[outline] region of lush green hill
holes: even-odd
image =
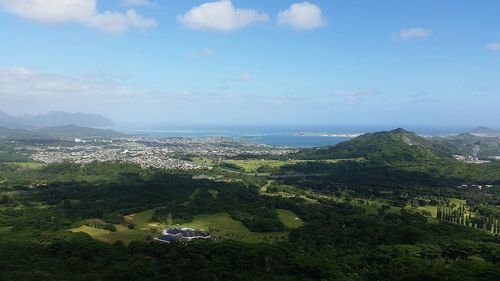
[[[409,131],[400,128],[395,130],[365,134],[354,139],[332,146],[324,148],[306,149],[292,156],[298,159],[327,159],[350,158],[363,158],[375,161],[394,161],[399,162],[404,161],[419,162],[426,161],[449,155],[449,148],[437,142],[423,138]]]
[[[411,132],[400,129],[396,130],[366,134],[352,140],[329,147],[303,150],[292,156],[299,159],[321,160],[339,158],[364,158],[365,161],[346,161],[338,163],[329,163],[325,161],[314,161],[285,166],[281,168],[282,172],[288,174],[325,174],[324,178],[318,180],[324,187],[324,182],[362,186],[398,186],[402,187],[423,186],[452,186],[463,183],[500,183],[500,162],[479,165],[477,164],[469,164],[453,159],[450,154],[456,154],[460,147],[466,147],[460,139],[455,142],[422,138]],[[308,185],[313,181],[309,180]]]
[[[461,134],[452,136],[448,136],[443,138],[434,138],[434,141],[438,143],[442,146],[448,147],[450,152],[453,154],[466,155],[472,155],[475,148],[478,149],[478,156],[481,158],[487,158],[492,156],[496,156],[500,155],[500,137],[490,136],[485,136],[469,133],[463,133]]]

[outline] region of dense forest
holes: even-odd
[[[111,163],[96,163],[85,166],[63,163],[36,170],[8,165],[1,166],[3,200],[0,215],[0,256],[1,280],[263,280],[495,280],[500,274],[498,267],[500,249],[498,238],[480,230],[446,222],[431,225],[422,214],[406,211],[369,214],[362,208],[326,200],[318,203],[309,203],[300,199],[262,196],[257,191],[259,187],[245,184],[194,180],[188,175],[152,170],[144,170],[134,165]],[[244,243],[228,239],[221,241],[202,241],[185,244],[161,244],[145,241],[135,241],[126,246],[122,243],[108,244],[94,240],[86,234],[67,232],[68,228],[82,222],[102,228],[119,223],[123,215],[153,207],[158,207],[154,220],[164,220],[167,213],[174,213],[174,220],[190,220],[196,214],[226,211],[253,231],[270,232],[282,230],[283,226],[272,211],[278,208],[292,210],[305,221],[304,227],[291,230],[287,240],[273,243]],[[189,205],[183,204],[194,190],[200,190]],[[216,198],[207,193],[208,189],[218,190]]]

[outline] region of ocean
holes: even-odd
[[[304,148],[328,146],[334,145],[351,139],[362,133],[395,129],[395,126],[367,126],[363,127],[357,126],[290,126],[242,126],[238,127],[234,126],[190,126],[164,126],[133,126],[123,127],[119,130],[128,134],[143,135],[147,135],[158,138],[180,137],[193,138],[198,138],[218,136],[231,138],[237,140],[243,140],[259,144],[263,144],[277,146],[299,148]],[[410,127],[408,129],[422,135],[440,135],[453,134],[464,132],[465,128],[458,128],[446,127],[442,128]]]
[[[341,142],[351,139],[351,137],[341,136],[328,136],[319,134],[319,132],[311,132],[311,130],[305,130],[282,128],[284,129],[270,128],[233,128],[211,129],[207,128],[189,129],[180,129],[129,129],[123,130],[125,133],[139,135],[147,135],[158,138],[181,137],[192,138],[215,137],[213,136],[231,138],[237,140],[242,140],[258,144],[262,144],[285,147],[302,148],[318,147],[334,145]]]

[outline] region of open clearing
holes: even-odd
[[[154,214],[154,209],[149,209],[138,213],[132,214],[125,216],[125,220],[130,223],[133,223],[136,227],[137,230],[149,230],[152,228],[162,229],[164,226],[158,224],[152,223],[149,222],[153,216]]]
[[[291,160],[293,159],[285,160],[267,160],[263,159],[259,160],[227,160],[223,161],[223,162],[235,165],[242,169],[246,172],[252,173],[256,173],[259,168],[266,167],[273,169],[274,168],[278,168],[282,167],[286,165],[291,165],[300,163],[311,162],[316,162],[337,163],[343,161],[362,161],[364,158],[354,158],[350,159],[337,159],[315,160]]]
[[[241,168],[246,172],[250,172],[251,173],[255,172],[260,168],[262,167],[277,168],[284,166],[284,165],[295,164],[299,162],[299,160],[289,160],[285,161],[281,160],[226,160],[225,163],[229,163],[237,166]]]
[[[362,158],[354,158],[350,159],[336,159],[314,160],[295,160],[291,159],[285,160],[273,160],[259,159],[237,160],[225,160],[221,163],[226,163],[238,166],[240,168],[244,171],[248,173],[255,173],[260,168],[265,167],[273,169],[275,168],[279,168],[286,165],[290,165],[307,162],[318,162],[337,163],[341,161],[360,161],[365,160]],[[206,158],[195,157],[191,159],[194,163],[202,165],[215,166],[218,162],[214,160]]]
[[[5,162],[1,164],[7,164],[14,165],[26,168],[37,169],[42,168],[46,166],[46,163],[38,162]]]
[[[13,227],[11,226],[7,226],[3,227],[0,227],[0,234],[2,234],[7,233],[11,231]]]
[[[87,226],[82,226],[68,230],[74,232],[82,232],[86,233],[95,239],[104,242],[109,243],[113,243],[117,241],[121,241],[126,244],[128,244],[133,241],[143,241],[150,234],[146,231],[136,230],[131,230],[124,226],[120,225],[116,225],[117,231],[113,232],[107,230],[99,229]]]
[[[232,219],[230,215],[226,212],[222,213],[199,215],[194,218],[192,222],[179,225],[178,227],[188,227],[212,231],[213,240],[226,239],[231,239],[240,241],[253,243],[267,241],[269,242],[279,240],[284,240],[288,238],[288,232],[284,232],[262,233],[252,232],[244,226],[242,222]]]
[[[293,212],[289,210],[281,209],[277,209],[277,212],[280,219],[284,225],[288,228],[297,228],[303,226],[304,222]]]
[[[281,241],[287,239],[289,234],[287,231],[266,233],[252,232],[241,222],[232,218],[227,212],[212,214],[206,214],[195,216],[192,222],[174,226],[179,228],[186,227],[195,228],[213,232],[211,233],[214,240],[220,240],[229,239],[252,243]],[[148,236],[156,236],[153,234],[166,228],[163,224],[149,222],[154,213],[154,209],[150,209],[145,211],[125,216],[127,222],[135,224],[136,228],[131,230],[121,225],[116,225],[117,231],[113,232],[107,230],[99,229],[87,226],[82,226],[70,229],[71,232],[82,232],[86,233],[95,239],[108,243],[113,243],[120,240],[127,244],[133,241],[142,241]],[[278,209],[277,212],[284,225],[289,228],[296,228],[303,225],[303,221],[292,211],[282,209]]]

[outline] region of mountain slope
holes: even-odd
[[[19,117],[14,117],[0,111],[0,126],[19,128],[32,128],[51,127],[68,125],[73,124],[80,126],[93,127],[109,127],[115,125],[113,121],[103,116],[94,114],[78,113],[55,112],[54,111],[47,114],[33,115],[26,115]]]
[[[0,127],[0,139],[29,139],[35,137],[36,134],[30,131],[22,129],[14,129],[2,127]]]
[[[54,127],[48,127],[34,130],[35,132],[42,136],[51,137],[121,137],[125,136],[125,134],[112,130],[108,130],[98,129],[87,127],[78,126],[71,123],[70,125]]]
[[[373,160],[388,161],[423,161],[449,155],[449,148],[431,140],[420,137],[413,133],[400,128],[395,130],[365,134],[351,140],[332,146],[324,148],[306,149],[299,152],[293,157],[300,159],[328,159],[351,158],[364,158]]]
[[[485,136],[469,133],[464,133],[452,136],[448,136],[443,138],[434,138],[434,141],[439,143],[442,147],[448,147],[452,154],[465,155],[473,155],[473,150],[477,150],[478,157],[483,158],[488,158],[492,156],[496,156],[500,155],[500,137],[490,136]]]
[[[5,127],[19,127],[19,125],[18,121],[16,117],[9,116],[9,115],[2,111],[0,111],[0,126]]]
[[[500,136],[500,131],[485,127],[478,127],[469,131],[468,133],[475,135],[494,136]]]
[[[494,162],[483,164],[470,164],[459,161],[451,157],[450,153],[460,145],[460,141],[454,144],[449,142],[423,138],[402,129],[397,129],[392,131],[372,133],[329,147],[303,150],[292,156],[297,159],[304,159],[315,160],[347,158],[364,158],[364,161],[342,161],[335,163],[324,161],[309,161],[283,166],[279,171],[284,174],[317,175],[314,179],[303,180],[290,178],[286,179],[287,184],[309,185],[310,188],[319,189],[338,188],[346,185],[350,187],[385,187],[389,186],[396,187],[450,187],[460,184],[472,184],[476,183],[487,184],[500,184],[500,162]]]
[[[51,139],[64,137],[73,138],[84,138],[88,137],[107,138],[112,138],[123,137],[127,135],[125,134],[111,130],[105,130],[79,126],[71,124],[66,126],[52,127],[43,128],[32,130],[19,129],[15,129],[0,127],[0,139],[16,139],[20,140],[31,139]]]

